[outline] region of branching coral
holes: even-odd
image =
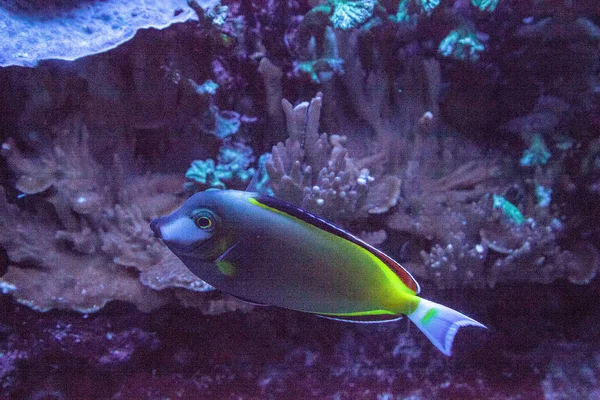
[[[298,29],[298,43],[296,43],[296,51],[301,59],[293,62],[293,74],[297,76],[308,76],[315,83],[319,83],[326,82],[339,75],[343,75],[344,71],[344,61],[339,57],[337,40],[333,29],[329,26],[323,25],[323,21],[319,18],[320,11],[311,11],[304,19]]]
[[[72,126],[57,131],[53,147],[46,149],[35,158],[25,157],[11,140],[3,145],[3,154],[14,173],[19,177],[17,187],[30,195],[21,200],[22,205],[10,204],[3,189],[0,195],[0,244],[7,252],[10,262],[7,272],[0,279],[0,284],[4,293],[11,293],[20,302],[41,311],[58,308],[89,312],[96,311],[112,300],[127,301],[146,311],[167,303],[179,301],[178,290],[190,291],[185,304],[195,304],[208,310],[214,308],[210,303],[221,299],[204,297],[199,293],[212,289],[186,269],[176,257],[154,238],[148,226],[149,219],[165,214],[179,205],[182,181],[170,175],[151,175],[127,178],[117,158],[108,171],[95,162],[88,148],[87,130],[75,120]]]
[[[345,137],[334,135],[319,134],[318,130],[323,96],[319,93],[310,103],[304,102],[294,107],[286,99],[282,103],[287,122],[287,130],[289,137],[284,143],[279,143],[273,147],[271,158],[266,162],[266,167],[274,194],[279,197],[315,213],[337,221],[362,218],[371,213],[379,213],[384,212],[395,204],[399,191],[399,183],[393,176],[378,180],[370,176],[367,169],[359,170],[348,156],[347,151],[344,147]]]
[[[318,94],[310,103],[304,102],[294,107],[284,99],[282,103],[287,122],[287,130],[289,137],[285,142],[273,147],[271,158],[266,164],[273,192],[279,197],[313,212],[334,219],[338,219],[345,214],[352,214],[361,209],[366,193],[366,186],[369,182],[367,170],[360,171],[347,160],[342,137],[334,136],[328,139],[326,134],[318,134],[322,95]]]
[[[379,148],[389,171],[395,173],[400,172],[401,166],[410,156],[413,147],[409,145],[418,133],[420,120],[427,112],[431,117],[431,127],[435,126],[436,122],[439,118],[438,97],[440,81],[440,67],[438,61],[417,56],[401,61],[403,73],[398,76],[390,76],[390,72],[386,67],[387,63],[399,62],[392,55],[372,49],[366,51],[374,53],[371,57],[382,58],[369,70],[361,61],[359,47],[361,32],[356,31],[339,33],[340,55],[346,62],[346,72],[343,79],[356,113],[375,133]]]
[[[408,235],[406,245],[409,249],[402,254],[406,265],[417,275],[427,277],[441,287],[484,286],[493,286],[498,282],[518,281],[547,283],[565,277],[574,282],[587,282],[595,275],[598,268],[597,250],[590,243],[561,246],[558,240],[565,234],[564,224],[550,214],[548,207],[537,202],[521,204],[525,208],[523,212],[503,196],[488,194],[505,191],[502,176],[492,167],[470,163],[459,168],[453,173],[437,180],[429,180],[421,171],[415,180],[406,182],[400,200],[400,209],[388,219],[388,228]],[[424,263],[424,269],[420,266],[420,262]]]

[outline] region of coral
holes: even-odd
[[[224,51],[233,50],[242,53],[244,50],[243,46],[238,46],[244,42],[245,28],[244,18],[241,16],[234,17],[234,10],[239,10],[239,5],[222,5],[220,0],[189,0],[188,4],[196,13],[199,21],[198,28],[198,33],[204,37],[209,39],[209,42]]]
[[[551,154],[546,145],[541,135],[537,134],[533,136],[530,147],[524,152],[523,156],[520,161],[521,166],[525,166],[530,167],[538,165],[545,165],[548,161],[551,156]]]
[[[283,99],[283,91],[281,81],[284,72],[277,66],[270,61],[267,57],[263,57],[260,61],[258,71],[262,76],[263,78],[266,95],[267,110],[268,118],[274,126],[284,127],[285,123],[283,111],[281,106],[281,102]]]
[[[562,120],[569,109],[569,104],[559,98],[552,96],[541,96],[537,101],[532,111],[525,116],[512,119],[506,125],[506,129],[513,134],[517,134],[527,143],[533,144],[533,140],[541,140],[543,145],[543,138],[551,136],[559,126]],[[533,139],[537,135],[541,136],[537,139]]]
[[[592,243],[584,241],[579,241],[574,244],[570,250],[566,250],[564,256],[565,267],[567,271],[567,275],[569,282],[581,285],[589,284],[597,275],[598,271],[600,268],[600,253],[596,247]]]
[[[552,190],[551,188],[547,188],[539,184],[536,184],[535,188],[535,192],[538,206],[541,207],[547,207],[550,205],[551,201]]]
[[[371,232],[363,231],[357,234],[360,239],[373,246],[377,246],[382,244],[386,241],[387,237],[386,231],[382,229],[383,230],[373,231]]]
[[[131,39],[140,28],[164,28],[176,22],[183,22],[195,16],[193,10],[189,8],[184,0],[135,1],[109,0],[111,1],[73,2],[3,2],[0,12],[0,31],[4,32],[3,39],[0,45],[0,66],[18,65],[23,66],[35,66],[40,60],[55,59],[71,60],[109,50]],[[202,7],[209,7],[218,0],[201,0]]]
[[[333,11],[330,18],[334,28],[339,29],[346,30],[357,27],[362,24],[372,16],[374,7],[377,3],[377,0],[331,0]]]
[[[210,131],[211,133],[220,138],[223,139],[237,133],[240,127],[241,123],[241,115],[234,111],[222,110],[224,111],[219,110],[213,105],[210,112],[214,117],[214,127]]]
[[[430,15],[433,10],[438,6],[439,6],[440,1],[438,0],[418,0],[419,4],[422,11],[429,15]]]
[[[597,251],[593,245],[580,243],[560,245],[560,238],[568,236],[564,224],[550,214],[549,207],[539,200],[532,203],[525,202],[519,206],[525,208],[523,212],[506,198],[510,190],[504,196],[488,194],[499,191],[503,176],[484,167],[468,166],[464,166],[443,178],[431,182],[421,173],[411,180],[405,182],[399,202],[400,209],[388,218],[388,226],[391,230],[407,234],[406,250],[401,253],[404,263],[415,275],[426,277],[441,287],[474,286],[478,287],[493,286],[499,282],[533,282],[548,283],[560,278],[567,278],[573,281],[589,282],[590,277],[595,276],[598,264]]]
[[[197,94],[204,95],[212,95],[216,94],[217,88],[218,90],[219,85],[210,79],[199,85],[196,84],[194,89]],[[194,82],[190,80],[192,84]]]
[[[170,66],[166,66],[167,77],[174,83],[182,87],[189,92],[199,96],[202,100],[206,101],[208,106],[205,111],[200,126],[201,131],[215,136],[222,139],[235,135],[239,130],[243,121],[249,123],[252,119],[243,116],[237,112],[229,110],[222,110],[216,105],[215,96],[220,85],[211,79],[199,84],[192,79],[184,79],[179,70]],[[219,79],[223,82],[228,80],[226,73]]]
[[[19,302],[41,311],[58,308],[89,312],[97,311],[113,300],[122,300],[136,305],[139,309],[147,311],[162,305],[178,301],[175,295],[175,287],[196,292],[198,305],[203,302],[199,293],[213,289],[193,275],[164,246],[154,239],[148,225],[148,221],[177,207],[182,200],[177,194],[181,191],[181,180],[169,175],[151,175],[128,178],[117,158],[108,170],[96,163],[90,153],[86,128],[74,119],[73,125],[57,130],[53,146],[44,150],[36,157],[25,157],[12,141],[5,143],[2,152],[18,179],[20,189],[26,189],[29,194],[22,200],[31,206],[26,207],[8,203],[5,191],[0,194],[1,231],[0,243],[9,256],[9,267],[0,280],[3,292],[12,294]]]
[[[523,215],[515,205],[511,203],[502,196],[494,195],[493,198],[493,207],[502,211],[503,215],[507,217],[508,220],[518,225],[522,224],[525,220]]]
[[[239,142],[233,143],[229,142],[220,148],[216,163],[213,159],[193,161],[185,175],[188,180],[185,186],[195,192],[211,188],[223,189],[232,188],[243,189],[243,186],[248,184],[256,171],[248,166],[254,161],[253,153],[251,148]]]
[[[270,180],[271,188],[276,196],[310,211],[336,221],[363,218],[370,213],[383,213],[394,205],[399,193],[397,189],[399,184],[395,177],[385,177],[378,179],[371,177],[367,169],[359,170],[347,155],[347,151],[344,147],[345,138],[337,135],[318,134],[318,129],[322,103],[322,94],[319,94],[309,102],[303,102],[294,107],[284,99],[282,103],[287,122],[287,130],[289,137],[284,143],[278,143],[272,150],[272,156],[265,164]]]
[[[471,0],[471,4],[475,7],[477,7],[480,11],[489,12],[493,12],[496,8],[498,5],[499,0]]]
[[[439,221],[449,230],[446,234],[437,230],[435,244],[429,252],[421,251],[421,259],[425,264],[427,276],[435,281],[439,287],[454,287],[464,285],[472,285],[480,287],[493,286],[498,282],[515,281],[529,281],[549,283],[568,274],[564,266],[567,259],[573,259],[572,254],[562,250],[556,243],[557,235],[562,231],[562,225],[551,222],[547,225],[530,221],[518,225],[502,220],[501,216],[491,212],[490,200],[485,198],[477,203],[464,206],[442,216],[444,222]],[[460,227],[460,218],[464,223]]]
[[[440,66],[438,61],[417,55],[400,60],[384,49],[386,42],[374,44],[373,48],[366,49],[367,55],[358,49],[362,40],[376,40],[365,33],[357,31],[339,32],[338,39],[340,57],[345,60],[345,73],[342,78],[347,94],[325,92],[328,98],[348,96],[353,108],[353,112],[375,133],[376,142],[373,147],[378,154],[371,163],[382,165],[387,173],[399,174],[414,150],[411,144],[421,128],[419,122],[425,114],[431,115],[428,130],[434,130],[439,118],[438,98],[440,81]],[[365,65],[364,58],[371,59],[372,65]],[[398,76],[389,76],[393,72],[397,72]],[[349,125],[348,129],[357,129]]]
[[[343,60],[336,58],[324,58],[320,59],[307,61],[298,61],[294,63],[293,73],[298,76],[305,75],[309,76],[312,81],[313,82],[318,84],[333,78],[333,76],[343,74],[344,71],[343,66]]]
[[[301,59],[293,62],[293,74],[296,76],[308,76],[313,83],[320,83],[329,81],[335,77],[344,74],[344,60],[339,57],[337,39],[334,30],[329,26],[320,25],[324,21],[313,21],[314,17],[310,12],[305,18],[298,29],[298,36],[300,39],[296,49]]]
[[[445,57],[452,57],[459,60],[473,62],[479,60],[479,52],[485,51],[485,47],[480,41],[475,33],[466,31],[461,29],[453,30],[440,42],[439,49],[440,54]]]

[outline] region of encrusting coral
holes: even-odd
[[[0,7],[0,31],[5,33],[0,44],[0,66],[18,65],[23,66],[34,66],[40,61],[48,59],[58,59],[71,60],[109,50],[131,39],[139,29],[152,27],[162,29],[174,23],[186,21],[196,16],[193,10],[187,7],[185,0],[133,1],[112,0],[106,1],[95,1],[93,7],[86,2],[68,1],[55,1],[51,2],[24,0],[4,1]],[[202,0],[202,6],[209,7],[216,4],[219,0]]]
[[[4,189],[0,194],[0,243],[7,253],[9,260],[8,270],[0,279],[0,286],[3,292],[12,294],[19,302],[41,311],[58,308],[89,312],[97,311],[110,301],[119,300],[135,304],[140,310],[148,311],[165,304],[182,302],[216,313],[235,308],[218,298],[208,297],[202,293],[212,289],[189,271],[178,259],[153,237],[148,225],[150,219],[167,213],[181,204],[182,178],[171,175],[150,175],[127,177],[117,157],[108,172],[95,162],[88,147],[88,131],[77,118],[72,118],[71,124],[55,130],[55,138],[51,148],[40,149],[37,158],[29,158],[19,151],[14,141],[10,140],[3,144],[2,153],[18,179],[16,187],[25,195],[15,204],[9,203]],[[182,296],[181,290],[190,291],[189,295]]]

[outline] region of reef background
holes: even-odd
[[[441,1],[195,1],[61,1],[11,0],[0,3],[0,113],[0,289],[0,396],[17,399],[134,398],[269,398],[394,399],[415,398],[567,399],[600,397],[600,286],[598,279],[600,236],[600,6],[594,1]],[[150,234],[148,221],[175,208],[193,192],[211,187],[243,189],[257,173],[265,190],[340,224],[401,262],[419,281],[424,295],[474,317],[491,328],[486,332],[465,328],[458,334],[452,358],[443,357],[409,322],[368,325],[345,324],[277,309],[250,306],[215,291],[193,275]]]

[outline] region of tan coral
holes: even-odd
[[[8,202],[5,191],[0,188],[0,245],[6,250],[9,260],[8,270],[0,279],[0,286],[5,293],[10,293],[20,302],[38,310],[68,309],[84,312],[98,311],[110,301],[119,300],[136,305],[140,310],[148,311],[165,304],[179,302],[174,289],[189,291],[196,304],[202,304],[205,291],[213,289],[194,275],[154,237],[148,225],[150,219],[169,212],[180,205],[183,177],[176,175],[153,175],[137,176],[126,173],[117,156],[110,168],[102,167],[95,162],[89,148],[87,130],[78,117],[72,117],[60,128],[55,129],[56,137],[52,147],[39,150],[39,158],[28,158],[18,151],[15,141],[8,141],[3,147],[3,154],[21,181],[31,177],[45,183],[30,192],[37,194],[28,201],[30,207],[24,208]]]

